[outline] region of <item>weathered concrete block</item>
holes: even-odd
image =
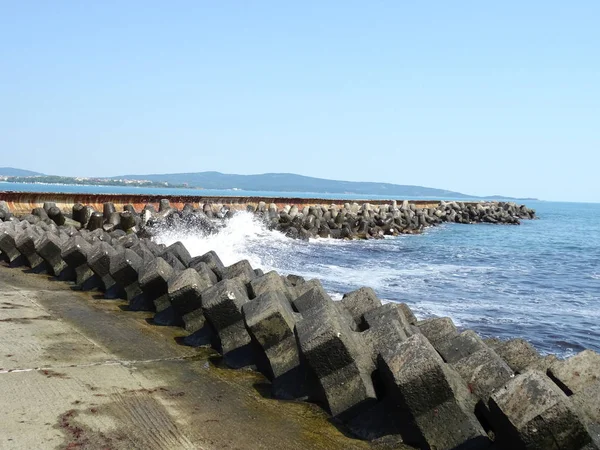
[[[444,360],[448,363],[455,363],[462,359],[467,357],[478,351],[488,349],[488,348],[480,337],[473,330],[467,330],[448,340],[440,342],[437,349]]]
[[[175,272],[169,264],[160,257],[156,257],[151,260],[144,263],[140,272],[138,280],[141,288],[146,298],[154,303],[157,314],[158,313],[170,307],[171,303],[169,298],[168,287],[168,282],[173,276]],[[168,324],[158,323],[162,325]]]
[[[416,323],[421,332],[432,344],[436,348],[439,343],[444,342],[458,335],[456,327],[450,318],[446,317],[442,318],[434,318],[423,320]]]
[[[500,448],[547,450],[572,449],[582,449],[587,445],[591,444],[592,440],[586,427],[576,413],[571,402],[560,389],[547,377],[543,373],[536,371],[528,371],[510,380],[506,385],[491,396],[488,404],[490,412],[490,424],[496,435],[496,441]]]
[[[270,290],[258,296],[255,300],[245,303],[242,307],[242,312],[245,324],[251,336],[259,346],[265,359],[265,364],[261,371],[272,382],[272,395],[276,398],[292,399],[297,398],[306,398],[312,390],[308,377],[300,361],[294,330],[295,323],[300,316],[293,312],[288,300],[282,292]]]
[[[361,335],[366,341],[371,352],[371,358],[374,364],[376,364],[380,355],[395,351],[399,344],[404,341],[409,337],[400,323],[395,319],[389,319],[389,320],[378,322],[364,331]]]
[[[367,326],[364,320],[364,315],[370,311],[375,309],[381,306],[381,302],[372,288],[362,287],[361,288],[346,294],[342,298],[341,303],[350,313],[356,323],[359,327],[359,329],[366,329]]]
[[[377,327],[392,320],[397,321],[406,336],[409,337],[415,333],[413,327],[407,319],[404,312],[405,310],[400,304],[394,303],[386,303],[375,309],[371,310],[364,314],[364,321],[367,328]]]
[[[181,321],[182,316],[196,310],[202,308],[202,293],[212,286],[210,279],[206,276],[203,276],[191,267],[173,276],[168,282],[168,291],[171,304],[175,311],[177,318]]]
[[[142,258],[130,249],[126,248],[118,253],[115,257],[110,259],[110,274],[113,278],[121,287],[125,291],[125,296],[129,303],[129,308],[133,310],[154,311],[154,303],[146,299],[139,285],[139,273],[143,264]]]
[[[218,256],[214,251],[210,251],[202,255],[195,257],[190,261],[190,265],[195,264],[199,262],[205,262],[209,268],[219,277],[219,282],[222,278],[218,275],[222,274],[225,267],[224,265]]]
[[[4,228],[0,233],[0,256],[12,267],[25,262],[25,259],[18,250],[16,246],[15,238],[19,235],[21,231],[17,231],[14,229],[8,228]]]
[[[45,233],[38,244],[38,254],[43,258],[50,273],[57,277],[61,277],[61,274],[66,270],[68,266],[61,256],[63,246],[67,239],[64,235],[56,235],[52,233]]]
[[[459,375],[446,365],[428,340],[422,334],[415,334],[399,345],[394,352],[384,353],[379,360],[379,369],[390,396],[395,398],[400,411],[408,416],[400,431],[404,438],[405,443],[423,448],[434,448],[439,450],[461,448],[488,448],[489,440],[483,429],[469,408],[470,395],[464,382]]]
[[[206,275],[210,279],[212,284],[216,284],[219,281],[217,275],[209,268],[208,264],[202,261],[192,260],[189,265],[189,267],[194,269],[199,273]]]
[[[100,286],[100,279],[94,273],[87,264],[88,258],[91,254],[92,250],[92,246],[80,235],[74,235],[65,242],[62,248],[61,258],[75,271],[75,283],[76,287],[82,290],[88,290],[96,288]]]
[[[46,271],[46,266],[44,260],[36,253],[36,242],[40,239],[41,235],[38,231],[37,227],[29,227],[18,235],[15,240],[15,244],[18,250],[25,259],[26,263],[34,272],[39,273]]]
[[[405,303],[398,303],[399,306],[402,310],[409,324],[416,326],[418,322],[417,318],[416,317],[410,307]]]
[[[467,383],[472,393],[480,399],[484,399],[511,379],[514,375],[509,366],[491,349],[486,347],[453,363],[452,366],[461,376]]]
[[[257,298],[261,295],[267,292],[281,292],[288,300],[290,303],[294,298],[295,293],[290,291],[280,275],[276,271],[271,271],[261,276],[253,279],[249,283],[248,289],[250,298]]]
[[[503,359],[514,372],[521,373],[539,363],[542,358],[532,345],[522,339],[512,339],[507,341],[503,341],[492,349]]]
[[[600,354],[590,350],[585,350],[565,360],[558,360],[549,367],[548,374],[568,396],[581,391],[590,384],[600,380]]]
[[[340,316],[337,309],[324,307],[310,310],[295,326],[295,332],[302,357],[317,379],[322,391],[322,400],[332,415],[343,420],[347,420],[364,410],[370,408],[376,401],[375,391],[371,378],[371,374],[374,369],[368,346],[359,334],[350,330],[344,319]]]
[[[182,271],[186,269],[187,267],[183,264],[179,258],[173,254],[169,252],[161,252],[160,257],[170,265],[174,270],[178,271]]]
[[[202,293],[202,307],[205,317],[217,334],[219,339],[216,348],[223,356],[225,362],[229,367],[236,368],[248,366],[255,363],[254,351],[251,345],[251,338],[245,327],[242,312],[242,306],[249,301],[245,285],[245,280],[241,278],[224,279]]]
[[[189,252],[183,244],[179,240],[167,247],[164,251],[164,253],[169,253],[176,257],[183,265],[183,266],[187,268],[189,264],[192,259]]]
[[[248,283],[256,277],[256,275],[253,269],[248,260],[242,260],[223,269],[220,274],[217,273],[220,279],[230,279],[237,278],[241,279],[244,283]]]
[[[88,265],[92,271],[101,281],[101,285],[100,290],[104,291],[104,297],[108,299],[120,298],[120,297],[125,295],[121,288],[110,274],[111,259],[116,258],[118,252],[110,245],[106,242],[100,240],[92,250],[88,260]]]

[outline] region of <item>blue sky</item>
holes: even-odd
[[[600,3],[595,1],[413,2],[394,1],[216,2],[200,1],[0,2],[0,164],[60,175],[104,176],[128,173],[158,173],[215,170],[228,173],[289,172],[334,179],[421,185],[483,195],[531,196],[551,200],[600,201]]]

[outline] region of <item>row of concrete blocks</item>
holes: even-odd
[[[419,448],[478,448],[597,449],[600,396],[600,355],[587,350],[563,362],[551,357],[542,358],[524,340],[484,341],[472,331],[459,332],[449,318],[417,320],[406,304],[382,304],[371,289],[363,288],[345,295],[341,302],[333,302],[318,281],[254,270],[246,260],[225,267],[213,251],[193,259],[180,242],[167,247],[120,232],[80,231],[68,227],[32,226],[27,221],[4,223],[0,235],[0,250],[9,264],[21,263],[74,281],[81,289],[100,288],[109,297],[124,296],[132,309],[156,310],[155,323],[182,326],[190,333],[185,342],[191,345],[212,345],[231,368],[256,367],[272,382],[273,397],[317,401],[361,438],[391,441],[395,439]]]

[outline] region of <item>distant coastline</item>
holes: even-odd
[[[212,171],[189,173],[133,175],[123,175],[112,177],[71,177],[46,174],[19,169],[5,167],[0,169],[0,180],[9,183],[34,185],[39,184],[63,186],[89,186],[127,188],[173,189],[194,191],[199,190],[208,191],[212,190],[241,192],[286,193],[288,197],[296,193],[306,193],[363,197],[396,198],[408,199],[413,198],[429,198],[463,200],[489,200],[534,201],[538,199],[523,197],[510,197],[501,195],[477,196],[449,190],[413,185],[405,185],[377,182],[360,182],[324,179],[289,173],[271,173],[247,175],[226,174]]]

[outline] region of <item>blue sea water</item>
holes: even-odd
[[[203,236],[192,230],[163,232],[158,241],[169,244],[180,239],[196,256],[214,249],[227,265],[246,257],[256,267],[320,279],[330,294],[338,299],[345,293],[363,286],[373,287],[380,298],[390,301],[408,303],[419,318],[449,315],[459,327],[473,329],[484,337],[525,338],[543,353],[554,353],[564,357],[589,347],[600,352],[600,204],[529,202],[529,206],[538,210],[539,220],[523,221],[521,226],[478,224],[470,225],[450,224],[428,229],[421,235],[406,235],[382,240],[356,241],[317,239],[306,242],[288,239],[279,233],[267,230],[245,212],[233,218],[229,226],[216,236]]]
[[[371,286],[383,300],[408,303],[420,318],[435,316],[449,316],[461,327],[473,329],[485,337],[524,338],[542,352],[567,356],[588,347],[600,352],[600,204],[544,202],[531,201],[526,204],[536,210],[540,219],[522,222],[521,226],[447,224],[426,230],[422,235],[406,235],[382,240],[348,241],[318,239],[307,242],[291,240],[276,232],[267,230],[248,213],[239,213],[218,235],[204,236],[196,230],[164,231],[157,239],[168,244],[181,239],[194,256],[214,249],[227,265],[246,257],[256,267],[320,279],[335,299],[360,286]],[[264,196],[341,198],[338,194],[287,193],[201,190],[197,191],[150,188],[40,185],[1,183],[0,190],[112,193],[138,193],[142,194]],[[346,199],[377,198],[381,197],[348,195]]]

